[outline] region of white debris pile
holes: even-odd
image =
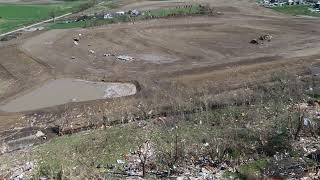
[[[118,61],[119,60],[126,61],[132,61],[135,59],[133,57],[126,55],[121,55],[117,56]]]
[[[26,177],[30,176],[30,174],[29,174],[35,167],[35,163],[33,162],[27,162],[27,163],[19,167],[14,168],[13,171],[12,175],[11,175],[10,179],[27,179]]]
[[[41,131],[36,131],[38,132],[34,135],[39,138],[40,137],[45,137],[45,134]]]
[[[111,53],[107,53],[103,54],[104,57],[117,56],[115,54]]]
[[[320,150],[320,140],[318,138],[314,137],[300,137],[297,141],[293,142],[292,147],[296,150],[298,150],[304,153],[304,156],[306,156],[315,152],[318,150]]]
[[[23,31],[29,32],[40,31],[44,29],[44,27],[33,27],[31,28],[26,29]]]
[[[78,37],[74,37],[73,40],[74,43],[77,47],[79,45],[80,39],[82,36],[82,34],[78,34]]]

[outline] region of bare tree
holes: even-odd
[[[53,21],[54,23],[55,21],[56,15],[56,11],[54,10],[53,10],[49,12],[49,15]]]
[[[151,149],[152,151],[152,149],[151,145],[149,141],[146,141],[144,144],[139,147],[138,154],[139,158],[141,162],[140,162],[142,169],[143,175],[141,176],[145,177],[146,173],[146,165],[148,161],[152,154]]]

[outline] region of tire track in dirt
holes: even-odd
[[[24,55],[32,60],[37,63],[44,67],[51,76],[54,76],[54,66],[53,68],[50,64],[46,63],[39,58],[38,58],[34,56],[32,56],[32,54],[27,51],[22,48],[24,47],[19,46],[19,51],[24,54]]]

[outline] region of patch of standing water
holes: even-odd
[[[71,102],[78,102],[94,100],[109,98],[121,97],[125,96],[134,95],[137,91],[136,86],[131,83],[126,83],[96,82],[65,78],[66,79],[59,79],[50,81],[41,87],[32,91],[9,102],[0,106],[0,110],[8,112],[17,112],[33,110],[54,106],[64,104]]]
[[[151,63],[160,64],[172,63],[178,60],[179,59],[177,59],[173,57],[165,56],[154,54],[141,54],[140,56],[138,55],[142,60],[147,61]]]

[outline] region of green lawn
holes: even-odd
[[[80,1],[64,2],[53,4],[41,4],[37,5],[35,4],[31,5],[11,4],[6,4],[4,3],[0,4],[0,33],[8,32],[8,31],[43,20],[50,18],[50,13],[55,11],[56,16],[60,15],[77,10],[80,6],[87,2],[83,0]]]
[[[310,8],[310,6],[306,5],[294,5],[288,6],[290,5],[285,5],[283,6],[275,7],[271,8],[273,9],[280,12],[293,15],[302,15],[313,16],[320,17],[320,13],[315,12],[311,12],[308,8]]]

